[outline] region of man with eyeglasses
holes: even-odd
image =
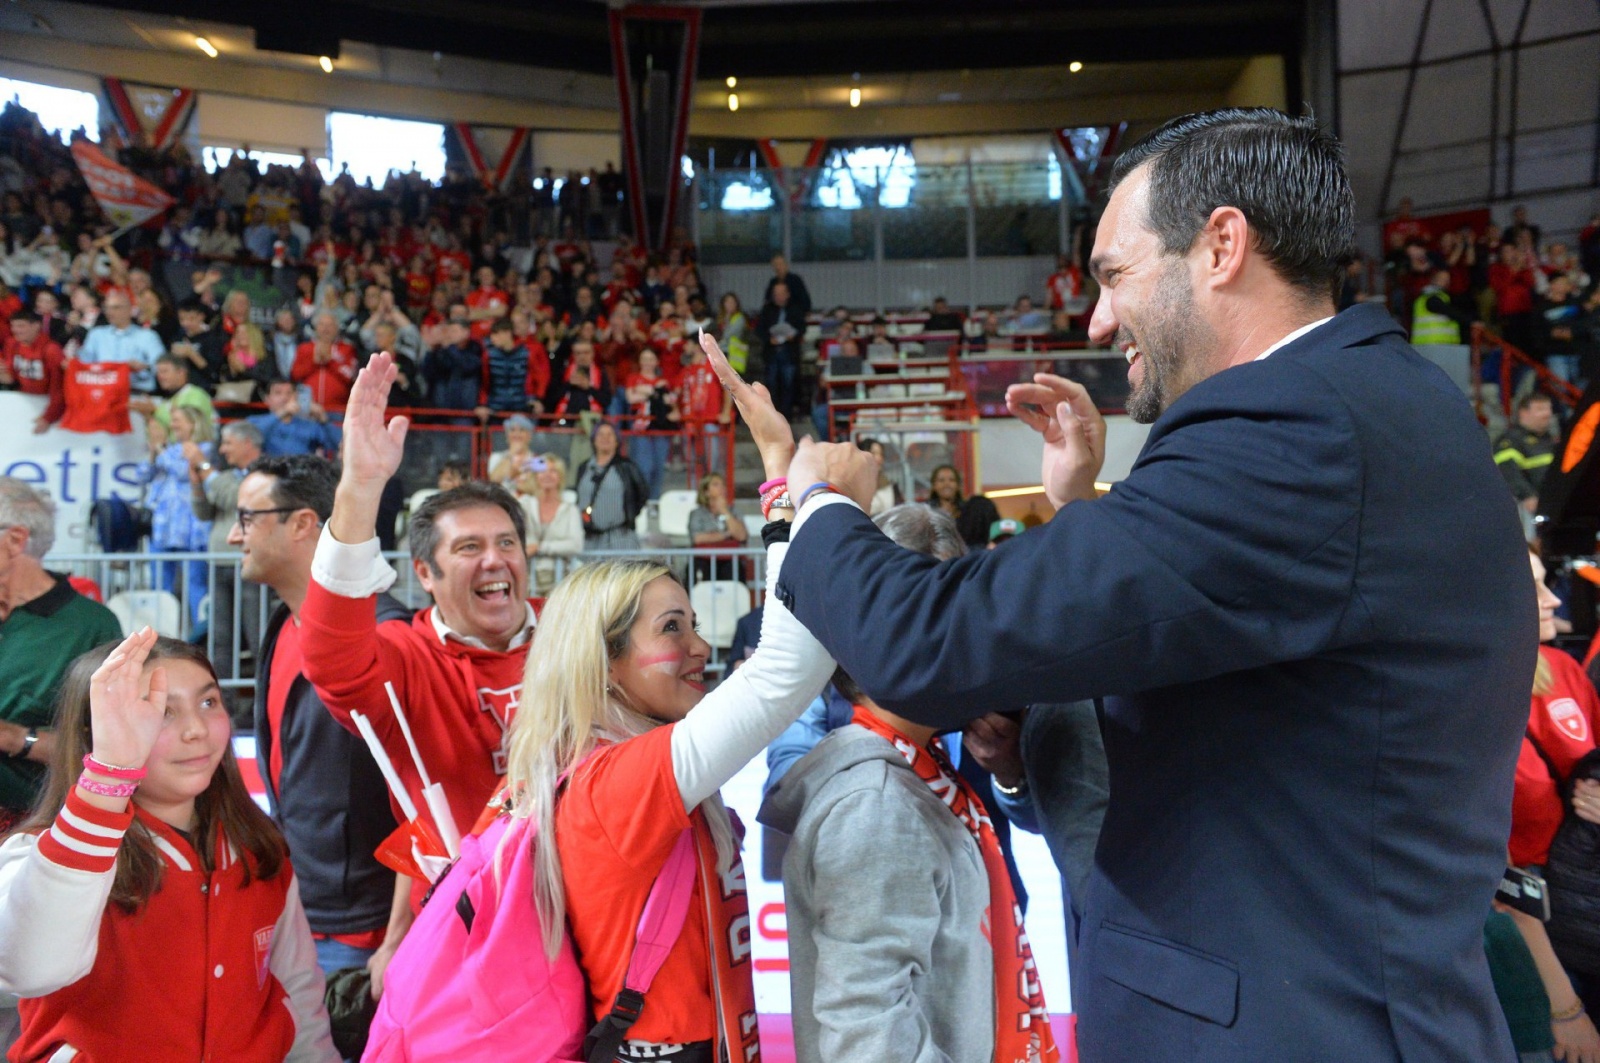
[[[375,990],[381,991],[382,972],[410,924],[409,890],[396,897],[395,875],[376,861],[373,851],[395,828],[384,780],[364,743],[333,719],[303,669],[301,610],[310,584],[312,560],[321,530],[332,511],[337,472],[328,460],[308,455],[258,458],[240,483],[228,542],[240,549],[242,578],[270,588],[282,600],[269,617],[257,657],[254,714],[258,763],[271,808],[293,852],[301,894],[324,972],[366,965],[373,973]],[[388,595],[379,595],[376,604],[377,623],[407,620],[410,611]]]

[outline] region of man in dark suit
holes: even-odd
[[[1105,428],[1081,388],[1048,375],[1012,389],[1007,405],[1045,436],[1044,481],[1056,518],[1001,550],[941,563],[894,547],[846,497],[877,471],[853,446],[802,444],[789,473],[789,494],[802,504],[777,593],[878,702],[916,722],[949,728],[996,709],[1109,695],[1104,732],[1112,793],[1086,896],[1074,997],[1085,1061],[1509,1061],[1515,1058],[1482,951],[1482,923],[1506,857],[1511,787],[1537,640],[1535,606],[1516,516],[1465,399],[1377,306],[1360,304],[1335,317],[1331,294],[1353,244],[1353,203],[1338,144],[1307,119],[1255,108],[1193,115],[1170,122],[1119,158],[1091,264],[1102,287],[1090,334],[1129,358],[1130,413],[1153,428],[1128,479],[1093,499]],[[1049,766],[1050,750],[1033,748],[1030,772]]]

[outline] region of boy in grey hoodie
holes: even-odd
[[[833,681],[861,711],[853,724],[832,731],[786,773],[765,800],[758,817],[763,824],[792,835],[784,863],[794,1043],[797,1063],[871,1060],[875,1063],[993,1063],[996,1059],[997,968],[990,924],[1014,913],[991,912],[991,876],[974,830],[953,809],[969,807],[959,794],[935,792],[945,781],[919,776],[911,761],[919,755],[931,766],[934,731],[879,708],[841,672]],[[945,560],[966,552],[954,521],[924,505],[901,505],[876,518],[881,530],[900,545]],[[1036,1006],[1021,1017],[1044,1028],[1037,1051],[1017,1058],[1056,1059],[1030,956],[1017,974],[1029,983]],[[981,802],[965,814],[987,821]]]

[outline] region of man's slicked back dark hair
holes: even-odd
[[[1149,162],[1148,227],[1159,236],[1166,254],[1187,253],[1214,210],[1227,205],[1240,209],[1251,228],[1254,244],[1286,282],[1318,298],[1332,294],[1355,247],[1354,199],[1344,166],[1344,152],[1338,141],[1319,127],[1311,116],[1294,117],[1271,108],[1228,108],[1176,117],[1141,139],[1117,159],[1111,175],[1112,189],[1138,167]]]
[[[338,465],[314,454],[260,457],[249,466],[248,473],[259,473],[274,478],[271,494],[275,506],[294,509],[309,509],[315,512],[321,522],[326,523],[332,512],[339,475]]]
[[[436,575],[442,571],[434,558],[440,541],[436,523],[439,516],[453,510],[483,506],[502,509],[512,522],[520,544],[526,545],[526,516],[520,503],[504,488],[497,484],[474,480],[470,480],[460,486],[428,496],[410,516],[408,538],[413,561],[424,560]]]

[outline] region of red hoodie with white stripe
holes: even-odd
[[[73,789],[51,829],[41,834],[16,833],[0,847],[0,989],[20,997],[21,1037],[8,1055],[13,1062],[148,1063],[207,1059],[240,1063],[329,1063],[336,1060],[323,1001],[324,983],[292,870],[286,862],[276,876],[244,883],[244,865],[219,831],[214,872],[207,874],[188,838],[135,805],[115,814],[89,804]],[[150,833],[163,859],[162,884],[142,908],[132,914],[109,902],[118,845],[135,820]]]

